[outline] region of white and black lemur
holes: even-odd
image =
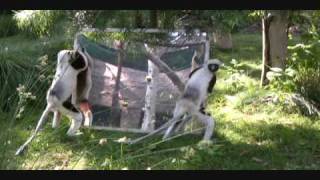
[[[89,60],[83,52],[79,50],[62,50],[58,52],[57,62],[57,66],[55,75],[52,83],[47,93],[46,99],[47,105],[40,118],[38,122],[37,126],[35,130],[26,142],[17,150],[16,155],[19,155],[25,148],[34,138],[44,123],[47,119],[50,112],[54,113],[52,125],[53,128],[58,128],[62,113],[67,116],[71,119],[71,124],[69,129],[67,133],[68,136],[72,136],[76,135],[79,128],[80,128],[83,121],[85,126],[90,126],[92,122],[92,114],[90,108],[89,101],[88,103],[89,92],[91,89],[91,73]]]
[[[193,70],[190,74],[184,90],[182,94],[176,104],[173,114],[173,118],[169,121],[156,130],[146,135],[129,142],[130,144],[134,144],[144,139],[165,129],[168,128],[164,134],[163,139],[165,139],[171,136],[172,132],[176,131],[183,127],[184,124],[193,117],[198,120],[206,126],[205,132],[202,140],[208,141],[211,139],[213,132],[215,122],[213,117],[205,112],[205,102],[209,93],[211,93],[216,82],[216,73],[219,69],[222,64],[221,60],[215,59],[209,61],[201,66]],[[186,118],[183,117],[187,114]]]

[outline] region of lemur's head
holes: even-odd
[[[71,66],[70,65],[76,70],[79,71],[83,71],[88,65],[88,63],[86,57],[81,51],[77,50],[61,50],[58,54],[58,66],[62,69],[63,69],[67,66]]]
[[[210,59],[207,63],[208,70],[213,73],[215,73],[223,63],[219,60],[217,59]]]

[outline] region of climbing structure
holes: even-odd
[[[133,57],[125,51],[121,61],[121,74],[118,73],[119,68],[119,49],[107,46],[89,39],[84,34],[77,34],[74,43],[74,49],[82,48],[86,53],[91,62],[92,78],[92,87],[89,99],[93,109],[93,127],[104,127],[114,129],[150,131],[158,127],[165,122],[171,117],[177,99],[181,91],[172,78],[168,73],[174,73],[174,77],[183,83],[186,81],[191,70],[191,61],[194,57],[197,47],[202,44],[197,42],[194,46],[190,45],[180,49],[173,51],[167,48],[159,54],[158,51],[152,51],[150,56]],[[117,120],[119,121],[117,126],[111,123],[114,119],[112,107],[115,103],[115,98],[118,102],[120,110],[120,115]],[[171,72],[158,66],[158,62],[164,65],[173,72]],[[161,62],[151,60],[150,58],[161,57]],[[118,84],[117,98],[112,97]],[[139,48],[144,48],[143,44],[133,46]],[[115,81],[120,74],[119,82]]]

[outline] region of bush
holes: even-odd
[[[15,35],[17,32],[18,31],[15,20],[13,19],[11,15],[1,15],[0,18],[0,38],[3,37],[12,36],[10,35]]]
[[[11,112],[12,109],[15,109],[15,106],[19,99],[17,88],[20,85],[25,87],[27,92],[31,92],[36,95],[37,101],[32,107],[39,107],[39,105],[43,105],[46,92],[51,82],[55,69],[58,50],[71,48],[72,43],[63,37],[56,37],[42,41],[38,40],[29,40],[22,36],[12,36],[12,37],[1,40],[0,44],[4,44],[6,47],[2,48],[0,45],[0,101],[5,103],[0,103],[0,109],[5,112]]]
[[[298,92],[302,94],[303,96],[316,102],[319,106],[320,108],[320,95],[319,97],[320,91],[319,85],[320,75],[320,68],[316,69],[311,68],[305,69],[306,68],[299,70],[299,75],[296,79],[295,82],[298,87]]]
[[[293,46],[288,47],[290,54],[288,60],[288,65],[292,68],[296,70],[296,74],[293,80],[296,86],[296,91],[298,92],[308,99],[316,102],[320,106],[320,96],[319,98],[320,90],[319,86],[320,74],[320,58],[319,60],[320,52],[320,40],[319,42],[320,37],[319,33],[320,31],[317,27],[311,24],[311,26],[308,30],[308,33],[302,36],[303,43],[299,43]],[[316,23],[320,15],[320,14],[314,14],[314,19]]]
[[[25,81],[28,73],[28,70],[31,70],[30,65],[21,59],[13,60],[14,58],[11,54],[3,52],[1,52],[0,55],[0,85],[1,83],[0,99],[2,103],[0,108],[4,111],[10,111],[10,107],[11,107],[13,102],[16,101],[16,95],[17,95],[16,91],[15,91],[19,83],[20,82]]]

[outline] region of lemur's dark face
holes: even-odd
[[[219,69],[219,65],[217,64],[208,64],[208,68],[210,72],[214,73]]]

